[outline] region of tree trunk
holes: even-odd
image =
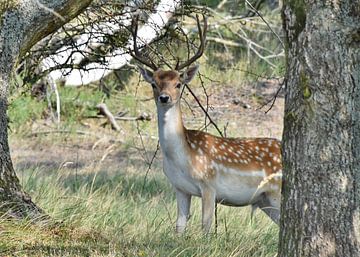
[[[7,107],[6,94],[5,90],[8,86],[8,81],[1,77],[0,82],[0,169],[0,212],[2,213],[6,212],[10,217],[35,217],[43,212],[32,202],[30,197],[26,193],[22,191],[19,181],[15,173],[10,156],[7,131],[7,116],[5,111]]]
[[[280,257],[334,256],[343,257],[360,257],[360,251],[360,4],[358,0],[346,0],[342,1],[332,0],[322,1],[286,0],[283,7],[283,19],[286,38],[286,56],[287,64],[285,108],[283,142],[283,163],[284,167],[279,252]]]
[[[11,160],[8,142],[7,126],[8,126],[6,110],[7,110],[7,100],[9,84],[11,83],[11,76],[19,58],[37,42],[49,34],[53,32],[65,23],[77,15],[92,1],[90,0],[46,0],[40,1],[32,0],[30,1],[8,0],[0,3],[0,212],[8,214],[13,217],[33,217],[41,215],[42,211],[32,202],[30,197],[23,191],[17,178]]]

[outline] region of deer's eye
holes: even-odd
[[[180,89],[181,87],[181,83],[177,83],[176,86],[177,89]]]
[[[156,88],[156,84],[154,83],[155,82],[151,83],[152,88],[155,89]]]

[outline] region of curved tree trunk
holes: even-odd
[[[9,216],[18,218],[27,216],[32,217],[37,216],[43,212],[32,202],[30,197],[26,193],[22,191],[19,181],[15,173],[10,156],[7,131],[7,119],[6,110],[7,106],[6,93],[6,88],[8,88],[9,82],[9,78],[2,77],[0,80],[0,213],[6,212]]]
[[[283,147],[283,163],[284,167],[279,250],[279,257],[335,256],[342,257],[360,257],[360,4],[358,0],[296,1],[288,0],[284,1],[283,14],[284,28],[287,41],[287,65]]]
[[[56,0],[30,1],[8,0],[0,4],[0,212],[9,214],[14,217],[33,217],[42,214],[42,211],[32,202],[30,198],[22,189],[14,171],[9,150],[7,130],[7,100],[9,84],[11,83],[11,76],[16,65],[20,57],[30,49],[33,45],[44,37],[53,32],[67,21],[79,14],[83,9],[87,7],[91,0]]]

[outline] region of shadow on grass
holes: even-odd
[[[0,251],[0,256],[92,256],[95,254],[109,254],[109,246],[105,246],[100,248],[97,244],[95,251],[92,246],[56,246],[38,245],[29,247],[25,247],[20,250],[16,250],[10,249],[6,251]]]
[[[159,172],[155,172],[147,176],[144,173],[140,174],[129,174],[122,172],[120,172],[114,175],[110,174],[106,171],[101,171],[96,174],[77,175],[73,174],[60,178],[60,180],[64,188],[69,189],[74,193],[82,187],[85,186],[94,191],[98,191],[98,190],[111,192],[115,191],[122,196],[135,196],[147,198],[151,198],[159,196],[165,191],[171,191],[170,184],[166,181],[165,176]]]
[[[98,172],[88,173],[78,173],[71,170],[63,171],[52,171],[40,169],[34,170],[25,170],[18,172],[26,191],[31,192],[49,191],[58,190],[68,192],[65,194],[74,195],[81,194],[84,190],[89,193],[94,192],[100,192],[103,194],[114,194],[123,197],[128,197],[144,199],[150,199],[165,195],[164,200],[173,200],[174,196],[172,189],[164,174],[157,170],[150,170],[147,175],[146,172],[139,173],[118,171],[99,170]]]

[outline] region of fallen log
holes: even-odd
[[[117,124],[116,120],[113,115],[109,110],[105,103],[101,103],[96,106],[99,110],[99,114],[101,114],[105,116],[110,124],[111,124],[112,129],[116,130],[117,131],[122,131],[121,127]]]
[[[114,116],[115,121],[116,120],[125,121],[150,121],[152,118],[150,114],[143,112],[145,113],[143,113],[136,117],[132,117],[118,116]],[[101,115],[96,115],[92,116],[86,116],[83,118],[87,118],[92,119],[90,118],[97,119],[106,118],[105,116]]]

